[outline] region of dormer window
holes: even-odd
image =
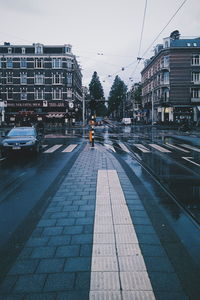
[[[43,46],[40,44],[36,44],[35,47],[35,54],[43,54]]]
[[[197,44],[198,43],[193,43],[193,47],[194,45],[196,48]]]
[[[8,54],[12,54],[12,48],[8,48]]]
[[[187,43],[187,46],[190,47],[191,45],[191,43]]]
[[[25,48],[23,46],[22,50],[22,54],[25,54]]]
[[[65,53],[71,53],[71,45],[65,45]]]

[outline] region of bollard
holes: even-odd
[[[92,135],[92,147],[94,147],[94,126],[92,126],[92,131],[91,129]]]

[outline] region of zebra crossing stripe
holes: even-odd
[[[55,145],[45,151],[43,152],[46,153],[51,153],[55,151],[63,145]]]
[[[194,158],[192,157],[182,157],[184,160],[189,161],[189,162],[198,166],[200,166],[200,164],[197,163],[191,160],[192,159]]]
[[[166,143],[166,147],[167,145],[168,147],[176,149],[186,153],[189,153],[189,151],[182,148],[178,146],[172,145],[174,144]]]
[[[112,146],[108,144],[104,144],[105,146],[114,152],[116,152],[113,146]]]
[[[93,239],[92,262],[91,270],[90,291],[89,300],[106,299],[114,299],[118,300],[127,299],[149,299],[154,300],[155,298],[144,260],[133,224],[129,212],[121,185],[116,170],[98,170],[97,185],[96,200],[95,217]],[[138,293],[137,297],[133,296]]]
[[[61,152],[63,153],[68,153],[73,151],[77,146],[77,144],[72,144],[70,145]]]
[[[193,150],[197,152],[200,152],[200,149],[190,145],[184,144],[182,144],[180,145],[188,149]]]
[[[171,151],[164,148],[156,144],[149,144],[150,147],[151,145],[151,147],[156,149],[157,150],[161,152],[171,153]]]
[[[126,153],[131,153],[129,149],[122,143],[119,143],[119,144],[123,151],[128,152]]]
[[[148,153],[151,151],[143,145],[141,144],[133,144],[133,145],[144,153]]]

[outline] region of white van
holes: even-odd
[[[131,125],[131,118],[123,118],[122,120],[122,124],[127,125]]]

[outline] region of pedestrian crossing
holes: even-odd
[[[44,149],[43,153],[46,154],[51,154],[55,152],[59,149],[62,148],[61,152],[64,153],[69,153],[73,151],[78,145],[79,144],[71,144],[66,147],[66,145],[64,149],[63,148],[64,145],[62,144],[58,144],[56,145],[50,146],[51,147],[46,150],[45,150],[48,146],[49,145],[42,145],[43,150]]]
[[[190,145],[184,144],[179,144],[175,145],[168,142],[167,143],[162,145],[163,146],[153,143],[148,143],[144,145],[140,143],[136,143],[125,145],[126,144],[120,141],[121,142],[115,142],[114,144],[110,143],[105,143],[103,144],[106,149],[114,153],[121,151],[125,153],[129,154],[133,153],[140,161],[142,158],[142,154],[146,155],[156,153],[156,152],[164,154],[179,154],[180,156],[183,160],[193,164],[193,165],[200,166],[199,161],[194,161],[194,158],[190,155],[195,151],[199,153],[200,149],[196,147]],[[51,154],[60,152],[61,153],[68,153],[72,152],[77,148],[78,144],[74,144],[64,145],[65,144],[48,145],[44,144],[43,146],[42,144],[43,154]]]

